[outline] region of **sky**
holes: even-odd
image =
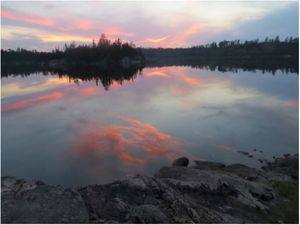
[[[299,22],[298,1],[232,1],[228,2],[222,1],[133,1],[87,1],[83,2],[77,1],[10,1],[1,1],[1,49],[12,49],[21,48],[42,50],[47,51],[57,47],[62,48],[64,44],[74,41],[78,43],[89,43],[93,40],[97,41],[103,32],[111,40],[119,38],[124,41],[133,42],[136,46],[151,47],[185,47],[205,44],[216,41],[241,39],[240,40],[264,39],[266,37],[274,37],[278,35],[282,39],[288,36],[298,37]]]

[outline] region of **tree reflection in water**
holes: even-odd
[[[6,64],[2,64],[1,69],[2,70],[1,77],[16,76],[28,76],[33,73],[42,73],[45,75],[58,75],[59,77],[63,77],[67,76],[73,82],[78,83],[81,81],[94,81],[98,87],[100,81],[105,90],[109,90],[110,86],[115,82],[121,85],[125,82],[135,80],[139,74],[142,74],[142,70],[146,67],[184,66],[205,69],[213,71],[238,73],[240,70],[245,71],[251,71],[260,70],[262,73],[269,72],[275,75],[276,71],[280,71],[287,74],[291,72],[298,73],[298,63],[293,60],[286,59],[278,60],[223,60],[209,61],[197,59],[196,58],[190,59],[186,58],[181,60],[175,59],[166,59],[151,61],[146,61],[146,65],[142,64],[135,64],[125,67],[117,64],[113,66],[101,66],[86,64],[71,64],[57,65],[25,63]]]

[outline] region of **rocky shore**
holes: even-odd
[[[298,155],[287,155],[268,163],[260,169],[251,168],[240,164],[226,165],[214,162],[200,161],[191,162],[186,158],[180,158],[174,161],[173,165],[162,167],[153,177],[138,175],[108,184],[102,185],[92,185],[76,189],[70,189],[59,186],[48,185],[40,181],[19,179],[12,177],[2,177],[1,202],[1,223],[298,223]]]

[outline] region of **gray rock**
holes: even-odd
[[[265,166],[265,171],[239,164],[227,165],[219,163],[196,161],[196,166],[191,167],[177,166],[162,167],[153,177],[138,175],[111,183],[103,185],[92,185],[81,188],[77,191],[60,187],[49,186],[41,182],[20,180],[10,177],[2,177],[2,222],[11,223],[83,223],[87,222],[94,223],[207,223],[276,223],[280,221],[285,221],[281,211],[281,203],[287,201],[284,197],[275,192],[272,185],[274,180],[283,181],[282,177],[296,181],[293,177],[298,169],[298,156],[288,156],[283,158],[279,158]]]
[[[71,189],[67,189],[57,186],[46,185],[41,182],[30,180],[21,180],[11,177],[2,177],[1,204],[1,223],[86,223],[88,220],[88,214],[82,198],[78,192]]]
[[[167,223],[168,221],[166,215],[156,206],[148,204],[144,204],[146,205],[141,205],[133,208],[129,216],[129,219],[130,223]]]
[[[185,157],[181,157],[175,160],[174,161],[172,164],[174,166],[178,166],[187,167],[189,163],[189,159]]]
[[[244,155],[249,155],[249,153],[245,151],[238,150],[237,152]]]
[[[294,180],[298,180],[299,174],[299,159],[298,155],[294,155],[294,156],[286,154],[284,157],[275,158],[274,162],[269,162],[264,168],[269,179],[285,181]]]
[[[194,166],[194,168],[201,169],[218,169],[225,168],[225,164],[216,162],[212,162],[206,161],[195,160],[194,163],[195,161],[196,166]]]
[[[232,165],[228,165],[225,169],[225,171],[235,174],[242,178],[242,179],[251,180],[253,181],[259,179],[266,181],[264,176],[263,175],[262,171],[258,169],[249,167],[241,164],[230,164]]]

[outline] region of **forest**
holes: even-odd
[[[40,64],[45,70],[45,67],[54,69],[65,68],[67,64],[75,64],[79,63],[88,64],[93,64],[97,66],[118,65],[125,63],[130,65],[135,64],[145,65],[150,67],[157,66],[167,66],[171,65],[201,67],[208,65],[213,68],[218,67],[219,70],[227,70],[224,68],[245,68],[248,70],[258,69],[274,71],[278,69],[290,70],[293,72],[298,72],[298,54],[299,38],[288,37],[281,41],[278,36],[274,38],[266,38],[260,41],[259,39],[248,41],[235,40],[231,41],[222,41],[218,43],[214,42],[204,45],[195,46],[186,48],[147,48],[137,47],[132,43],[124,43],[119,39],[112,41],[108,39],[103,33],[96,44],[95,40],[90,44],[86,44],[76,45],[75,43],[65,44],[63,49],[56,49],[50,52],[41,52],[33,50],[31,51],[23,49],[11,50],[1,50],[1,60],[5,67],[2,66],[2,71],[11,71],[13,67],[18,66],[15,64],[20,64],[24,69],[24,64]],[[32,66],[28,67],[32,70]]]
[[[143,52],[146,58],[150,60],[155,58],[174,57],[172,58],[181,57],[220,58],[244,58],[244,59],[256,57],[267,57],[276,58],[281,57],[285,58],[298,57],[299,38],[288,37],[281,41],[278,35],[277,37],[273,38],[266,38],[261,41],[259,39],[247,41],[234,40],[232,41],[222,41],[218,43],[214,42],[204,45],[195,46],[187,48],[144,48]]]
[[[76,63],[80,62],[83,63],[118,64],[122,60],[127,59],[140,61],[144,61],[143,55],[140,49],[135,47],[133,43],[124,43],[119,39],[112,41],[106,38],[106,37],[103,33],[96,44],[94,40],[91,44],[84,44],[78,45],[74,42],[70,44],[65,44],[63,49],[56,49],[50,52],[41,52],[34,50],[30,51],[25,49],[19,48],[16,50],[10,50],[12,49],[5,50],[1,49],[1,58],[2,63],[29,62],[46,62],[58,60],[62,60],[67,63]]]

